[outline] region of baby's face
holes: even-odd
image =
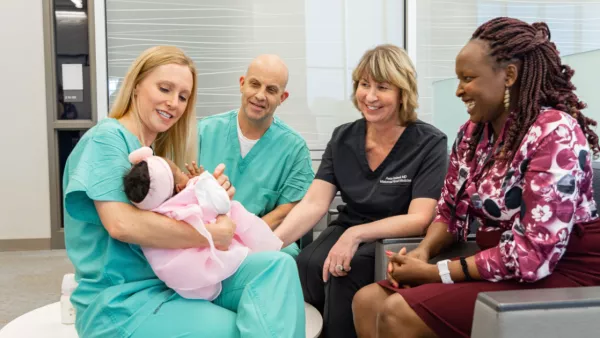
[[[174,163],[170,160],[166,159],[173,173],[174,180],[175,186],[175,190],[177,193],[183,189],[189,181],[189,177]]]

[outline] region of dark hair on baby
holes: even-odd
[[[139,203],[144,200],[148,193],[150,188],[150,176],[147,161],[141,161],[133,166],[124,178],[124,187],[126,195],[130,201],[135,203]]]

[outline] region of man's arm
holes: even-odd
[[[273,231],[282,223],[284,219],[287,215],[293,208],[299,202],[293,202],[291,203],[283,204],[278,206],[270,212],[262,217],[262,218],[269,226]]]

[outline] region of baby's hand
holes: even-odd
[[[188,165],[186,162],[185,165],[188,171],[188,173],[186,174],[190,179],[194,177],[198,176],[204,172],[204,170],[203,166],[197,167],[195,160],[194,162],[193,160],[191,165]]]

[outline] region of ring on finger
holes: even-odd
[[[336,269],[341,272],[344,272],[345,270],[343,266],[344,265],[339,264],[337,266],[336,264]]]

